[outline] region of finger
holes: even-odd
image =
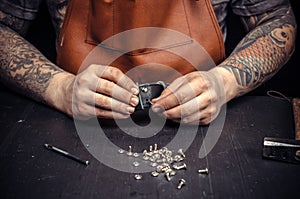
[[[164,98],[163,98],[155,103],[154,103],[152,111],[157,112],[161,111],[160,109],[168,110],[180,105],[182,105],[197,96],[201,94],[201,92],[199,89],[199,87],[197,90],[193,88],[192,84],[185,84],[178,88],[174,93],[170,94]]]
[[[129,117],[131,115],[125,114],[124,114],[117,112],[106,110],[98,108],[95,108],[95,115],[100,118],[118,119],[125,119]]]
[[[189,116],[183,118],[182,121],[184,123],[193,123],[204,124],[208,124],[214,119],[215,119],[218,114],[218,110],[217,107],[212,105],[205,108],[204,109],[194,113]]]
[[[138,97],[130,92],[121,87],[113,82],[103,79],[99,79],[98,82],[96,90],[96,92],[110,96],[118,100],[119,101],[123,102],[132,106],[137,106],[139,101]]]
[[[181,105],[179,105],[175,107],[165,111],[163,114],[168,118],[170,119],[179,118],[183,118],[193,114],[196,112],[198,112],[206,107],[210,106],[215,100],[215,97],[210,94],[210,92],[205,92],[195,98]]]
[[[124,114],[103,109],[93,106],[85,104],[85,106],[81,106],[81,108],[76,111],[73,116],[77,119],[82,120],[87,120],[93,117],[105,118],[110,119],[114,118],[115,119],[125,119],[129,117],[131,115],[125,114]]]
[[[119,69],[114,67],[108,66],[107,66],[102,70],[96,70],[98,71],[97,74],[98,77],[112,81],[120,86],[133,94],[137,95],[139,92],[138,86],[127,76]]]
[[[154,103],[166,97],[176,91],[182,84],[187,83],[188,82],[184,79],[186,78],[181,77],[175,80],[165,89],[163,91],[159,97],[152,99],[153,104]]]
[[[121,113],[127,115],[132,114],[135,110],[135,108],[127,104],[121,102],[117,100],[107,96],[100,94],[97,93],[93,96],[95,96],[95,105],[100,108],[103,109],[109,110]]]

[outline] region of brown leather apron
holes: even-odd
[[[128,74],[134,81],[143,82],[149,82],[161,80],[169,82],[180,76],[196,70],[205,70],[215,64],[219,63],[223,60],[225,55],[223,38],[211,4],[209,0],[97,0],[69,0],[67,11],[59,39],[57,55],[57,65],[72,73],[77,74],[91,64],[109,65],[120,68],[123,72]]]

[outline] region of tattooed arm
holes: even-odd
[[[84,119],[95,116],[109,118],[127,118],[133,111],[138,102],[136,94],[137,87],[134,82],[127,77],[120,71],[112,67],[102,66],[92,66],[76,76],[63,70],[45,58],[34,46],[29,43],[19,34],[8,27],[8,25],[19,32],[23,34],[20,30],[27,26],[26,22],[0,12],[0,80],[5,84],[11,88],[38,101],[43,102],[69,115]],[[117,87],[119,95],[114,99],[111,95],[112,89]],[[118,85],[113,83],[118,82]],[[125,81],[119,81],[121,79]]]
[[[240,42],[232,53],[220,66],[228,70],[233,76],[237,83],[237,90],[233,93],[231,97],[240,96],[252,90],[260,85],[273,76],[289,59],[293,52],[294,48],[296,33],[296,22],[291,7],[286,5],[267,13],[255,16],[247,17],[243,17],[242,20],[247,30],[250,31]]]
[[[25,35],[29,25],[29,21],[23,20],[13,16],[0,12],[1,19],[0,26],[0,63],[1,71],[0,76],[2,82],[11,88],[38,101],[47,102],[45,94],[50,82],[54,76],[62,72],[62,70],[48,60],[32,45],[25,40],[21,35]]]
[[[154,112],[161,112],[167,118],[185,123],[196,124],[207,124],[217,117],[221,106],[233,98],[245,94],[260,85],[275,74],[280,68],[280,67],[286,63],[293,52],[296,32],[296,23],[290,6],[286,5],[265,14],[244,18],[245,25],[250,32],[245,36],[235,49],[233,53],[223,62],[219,66],[214,68],[207,72],[203,72],[199,71],[190,73],[174,81],[162,94],[159,98],[152,100],[154,103],[152,107]]]

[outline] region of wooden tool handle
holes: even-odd
[[[300,140],[300,99],[298,98],[293,98],[292,105],[293,103],[293,112],[294,116],[295,128],[295,138],[296,140]]]

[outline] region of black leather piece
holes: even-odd
[[[162,92],[166,87],[168,85],[162,81],[158,81],[160,82],[152,83],[137,84],[139,87],[140,92],[139,93],[139,103],[137,107],[136,106],[136,110],[142,110],[146,108],[150,108],[152,104],[151,100],[154,98],[155,98],[159,97]]]

